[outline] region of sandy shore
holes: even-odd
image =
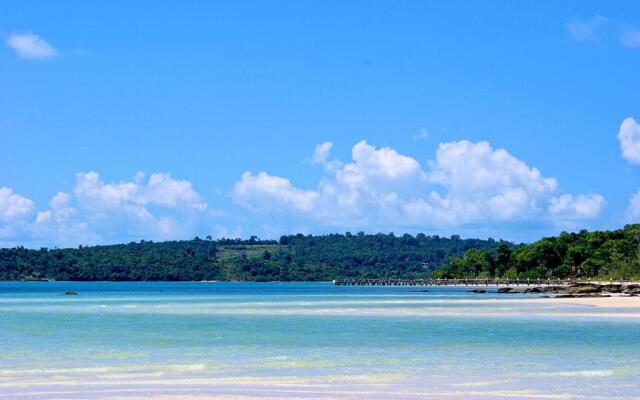
[[[512,298],[509,294],[505,294],[503,298],[481,299],[482,298],[467,300],[451,300],[450,302],[477,304],[485,304],[489,303],[498,304],[519,304],[524,305],[529,304],[552,305],[578,305],[609,308],[630,308],[640,312],[640,296],[635,297],[621,296],[614,294],[609,297],[585,297],[563,298],[552,297]]]
[[[612,295],[612,297],[590,297],[578,298],[580,297],[572,298],[546,298],[522,299],[523,302],[545,304],[557,304],[582,305],[598,307],[617,308],[634,308],[640,310],[640,297],[616,296]]]

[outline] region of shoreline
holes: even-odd
[[[640,310],[640,297],[634,296],[617,296],[613,295],[610,297],[576,297],[570,298],[554,297],[510,298],[506,297],[504,298],[478,299],[478,301],[489,303],[510,303],[548,305],[576,305],[589,306],[601,308],[631,308]]]

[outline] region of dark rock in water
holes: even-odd
[[[601,288],[601,292],[614,293],[621,293],[622,291],[622,286],[618,284],[608,284],[604,285],[601,285],[600,290]]]
[[[543,296],[540,297],[542,298],[551,298],[551,296],[545,295]]]
[[[469,290],[466,292],[475,293],[486,293],[486,290],[484,289],[472,289],[474,290]]]
[[[521,294],[526,293],[528,293],[527,288],[523,288],[517,287],[516,288],[512,287],[504,287],[502,288],[497,289],[496,293]]]
[[[575,298],[576,296],[572,294],[562,294],[555,296],[555,298]]]
[[[542,287],[541,290],[544,293],[558,293],[565,290],[567,288],[560,286],[544,286],[546,287]]]
[[[621,288],[621,291],[626,294],[633,295],[640,295],[640,285],[636,285],[632,284],[630,285],[626,285]]]
[[[566,290],[566,293],[571,294],[588,294],[601,293],[602,290],[601,285],[593,284],[585,283],[587,284],[577,284],[570,287]]]
[[[74,291],[68,291],[64,292],[64,295],[78,295],[78,292]]]
[[[610,297],[608,293],[621,293],[629,295],[640,295],[640,285],[636,284],[626,284],[628,285],[614,284],[575,283],[569,286],[515,287],[505,287],[497,289],[497,293],[520,294],[528,293],[537,294],[541,293],[548,294],[556,294],[563,298],[582,297]]]

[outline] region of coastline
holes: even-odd
[[[634,296],[617,296],[613,295],[610,297],[576,297],[570,298],[552,297],[544,298],[540,297],[532,298],[516,298],[484,299],[483,302],[492,303],[508,303],[517,302],[520,304],[575,305],[596,307],[601,308],[630,308],[640,312],[640,297]]]

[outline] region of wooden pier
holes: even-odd
[[[334,280],[333,284],[337,286],[567,286],[576,282],[558,279],[486,279],[470,278],[468,279],[350,279]]]

